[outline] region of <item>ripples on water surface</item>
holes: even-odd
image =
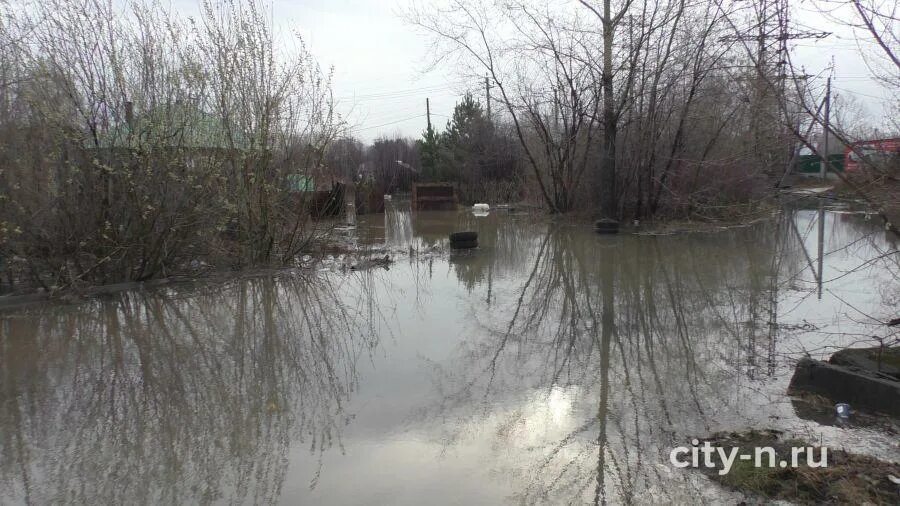
[[[820,301],[813,271],[817,253],[816,210],[794,210],[771,222],[723,232],[664,236],[596,236],[585,226],[498,213],[480,219],[465,213],[409,213],[398,206],[384,215],[361,217],[357,242],[394,249],[397,260],[389,270],[297,272],[214,284],[123,293],[74,305],[31,307],[0,315],[0,503],[152,504],[237,503],[330,504],[464,504],[529,503],[734,501],[734,497],[698,474],[669,467],[668,450],[711,431],[772,426],[811,440],[897,460],[896,433],[880,428],[835,429],[800,417],[785,391],[796,360],[805,353],[824,358],[841,344],[875,345],[868,336],[886,332],[864,316],[893,317],[900,293],[896,247],[874,223],[854,214],[826,213],[823,291]],[[467,253],[442,252],[449,231],[478,229],[481,248]]]

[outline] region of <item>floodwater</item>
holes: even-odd
[[[793,210],[770,222],[711,233],[597,236],[587,226],[500,211],[480,218],[465,212],[410,213],[398,203],[385,214],[361,217],[351,239],[362,248],[390,250],[396,261],[389,269],[349,270],[340,260],[280,275],[122,293],[77,304],[30,307],[0,314],[0,504],[306,504],[699,503],[734,503],[741,498],[716,486],[701,474],[671,467],[669,450],[710,432],[754,427],[780,429],[814,442],[895,460],[900,459],[896,432],[881,426],[834,427],[827,414],[812,416],[785,394],[795,361],[806,353],[823,358],[842,345],[872,346],[886,330],[871,319],[895,317],[899,294],[897,249],[874,220],[838,209],[824,212],[821,298],[817,281],[819,213],[814,207]],[[461,253],[447,251],[446,234],[466,228],[480,232],[480,249]]]

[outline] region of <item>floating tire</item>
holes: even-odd
[[[595,232],[599,234],[617,234],[619,231],[619,222],[615,220],[602,219],[595,222],[594,225]]]
[[[477,242],[478,233],[474,231],[466,231],[462,232],[450,233],[449,239],[451,243],[462,242],[468,242],[473,241]]]
[[[464,241],[457,241],[449,243],[452,249],[470,249],[478,247],[478,242],[476,238],[476,240]]]

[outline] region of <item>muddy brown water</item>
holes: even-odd
[[[671,467],[668,452],[696,435],[748,427],[775,428],[812,441],[892,460],[900,459],[897,435],[881,425],[838,427],[798,412],[785,392],[795,361],[806,353],[822,358],[843,345],[869,346],[888,330],[868,319],[894,317],[900,292],[897,247],[872,220],[836,209],[825,212],[822,296],[816,282],[818,211],[795,209],[772,221],[726,231],[658,236],[596,236],[587,226],[501,211],[477,218],[466,212],[410,212],[399,202],[382,215],[364,216],[347,238],[362,248],[388,249],[396,260],[390,269],[344,270],[339,258],[303,272],[196,286],[125,292],[76,304],[33,306],[0,314],[0,504],[278,504],[733,503],[740,498],[697,473]],[[446,251],[448,233],[467,229],[479,231],[480,248],[469,252]]]

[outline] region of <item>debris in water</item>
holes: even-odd
[[[388,254],[381,258],[375,258],[365,259],[360,261],[356,264],[350,266],[350,270],[362,270],[371,268],[376,267],[383,267],[387,269],[389,265],[393,262]]]
[[[449,235],[450,244],[451,249],[470,249],[478,246],[478,233],[474,231],[465,231],[452,233]]]
[[[849,404],[845,403],[839,403],[835,405],[835,409],[838,417],[845,418],[849,418],[851,412]]]

